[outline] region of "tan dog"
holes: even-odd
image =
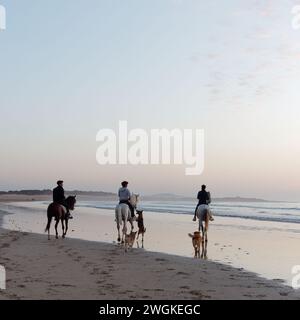
[[[199,231],[197,231],[193,233],[195,234],[187,234],[192,238],[192,242],[195,252],[195,258],[199,257],[200,259],[200,254],[202,241],[202,237]]]
[[[132,232],[130,234],[126,234],[125,237],[125,252],[129,251],[128,250],[128,248],[132,248],[134,244],[135,239],[137,232],[130,231]]]

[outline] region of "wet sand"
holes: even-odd
[[[165,254],[135,248],[125,254],[123,247],[114,244],[86,241],[70,238],[57,240],[53,237],[49,242],[45,235],[21,231],[11,231],[0,228],[0,247],[1,253],[0,264],[5,266],[7,274],[7,290],[0,292],[0,299],[169,299],[300,299],[300,293],[277,281],[270,281],[244,270],[211,261]],[[11,219],[12,215],[5,215],[4,219]],[[106,212],[107,218],[111,218],[111,213]],[[101,219],[102,225],[106,225],[105,219]],[[176,244],[176,238],[171,241]]]
[[[253,274],[220,264],[208,261],[150,252],[134,249],[126,254],[121,246],[71,239],[47,240],[45,236],[23,232],[9,231],[0,229],[1,264],[5,266],[7,271],[7,290],[0,292],[0,299],[137,299],[293,299],[298,298],[293,290],[274,281],[268,281]]]
[[[293,275],[291,271],[293,266],[300,264],[300,254],[298,248],[300,241],[300,224],[259,221],[245,219],[222,217],[216,216],[214,222],[210,224],[208,239],[208,260],[218,262],[241,269],[256,273],[270,280],[275,279],[291,286]],[[146,250],[189,257],[193,257],[194,253],[188,233],[191,233],[197,229],[197,224],[192,222],[192,215],[145,212],[144,217],[147,230],[144,245]],[[80,201],[74,213],[74,218],[70,223],[68,237],[92,241],[96,241],[114,244],[117,238],[117,232],[114,220],[114,214],[113,210],[80,207]],[[13,205],[0,205],[2,209],[15,214],[4,216],[4,227],[13,230],[44,234],[46,203],[32,203],[26,202]],[[52,223],[51,233],[54,234],[54,227]],[[61,226],[58,230],[61,234]]]

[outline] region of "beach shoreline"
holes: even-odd
[[[0,227],[0,243],[1,251],[0,264],[6,268],[7,276],[7,289],[0,292],[0,299],[23,299],[62,300],[67,299],[126,300],[130,299],[167,300],[177,299],[181,300],[192,299],[200,300],[209,299],[300,299],[300,293],[281,283],[273,280],[267,280],[253,273],[216,262],[148,251],[135,248],[126,254],[122,247],[116,244],[105,243],[66,238],[52,239],[48,241],[46,235],[20,231],[11,231]]]

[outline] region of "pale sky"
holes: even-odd
[[[300,200],[300,93],[299,89],[300,69],[300,31],[292,28],[292,7],[300,3],[296,0],[90,0],[47,0],[39,1],[0,0],[7,12],[7,29],[0,32],[0,90],[1,130],[0,190],[52,188],[58,178],[65,180],[65,189],[116,191],[121,180],[129,179],[131,191],[147,194],[165,192],[194,196],[203,182],[215,196],[245,196],[279,200]],[[205,129],[205,170],[201,176],[187,177],[184,173],[184,166],[100,166],[96,161],[96,133],[103,128],[117,128],[119,120],[128,120],[129,127],[149,130],[155,128]]]

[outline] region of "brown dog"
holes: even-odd
[[[144,225],[143,210],[137,210],[136,212],[138,216],[137,220],[138,228],[138,232],[137,241],[139,237],[139,235],[142,235],[142,245],[143,247],[144,235],[146,231],[146,229]]]
[[[193,233],[195,234],[187,234],[192,238],[192,242],[195,252],[195,258],[199,257],[200,259],[200,254],[202,241],[202,237],[199,231],[197,231]]]

